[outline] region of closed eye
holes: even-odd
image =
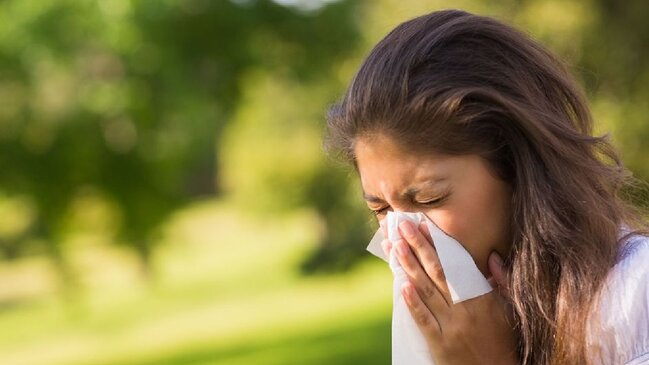
[[[377,215],[377,216],[382,214],[391,207],[388,207],[390,206],[378,209],[369,209],[371,210],[373,214]]]
[[[427,205],[432,205],[437,204],[441,202],[445,199],[445,197],[443,198],[439,198],[431,200],[421,202],[417,202],[418,204]]]
[[[446,196],[426,201],[419,202],[415,202],[416,204],[428,206],[433,206],[441,203],[446,199],[448,195]],[[389,206],[378,209],[369,209],[371,210],[373,214],[377,215],[377,216],[382,214],[386,211],[390,209],[390,207]]]

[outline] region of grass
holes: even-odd
[[[140,365],[167,364],[174,365],[235,364],[387,364],[390,360],[390,335],[391,275],[384,263],[371,257],[349,273],[325,276],[303,277],[297,273],[297,264],[316,243],[320,225],[316,217],[307,211],[263,219],[248,215],[225,203],[212,201],[199,204],[177,214],[165,228],[160,248],[155,258],[155,280],[147,282],[139,275],[136,262],[129,252],[89,236],[70,239],[69,250],[82,284],[73,300],[63,298],[44,283],[53,283],[51,268],[40,258],[9,264],[3,263],[0,269],[0,287],[6,277],[16,282],[18,275],[9,275],[19,270],[26,283],[35,283],[42,294],[0,309],[0,363],[15,365]]]

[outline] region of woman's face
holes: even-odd
[[[487,261],[490,253],[496,249],[503,258],[509,251],[511,238],[509,232],[511,192],[511,187],[494,174],[485,160],[476,155],[452,156],[432,153],[420,155],[405,151],[384,135],[377,134],[370,136],[357,138],[355,152],[365,200],[369,208],[375,212],[379,220],[383,219],[388,211],[422,212],[432,220],[444,231],[462,243],[474,259],[478,267],[486,277],[490,276]]]

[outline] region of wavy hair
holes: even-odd
[[[519,356],[523,364],[584,364],[590,362],[586,347],[587,321],[608,273],[619,258],[621,243],[632,234],[647,231],[641,215],[620,193],[633,181],[606,136],[592,136],[593,121],[585,97],[564,63],[523,33],[494,19],[456,10],[445,10],[431,13],[402,23],[377,44],[362,64],[342,100],[329,109],[325,145],[332,155],[340,156],[355,167],[354,144],[358,137],[366,134],[383,133],[408,150],[415,152],[428,151],[450,154],[478,154],[487,160],[498,176],[512,186],[512,250],[504,261],[509,274],[509,288],[515,314]],[[628,235],[619,234],[626,224]]]

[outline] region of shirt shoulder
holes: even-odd
[[[589,323],[589,335],[594,348],[600,348],[601,363],[633,365],[649,364],[649,237],[643,236],[633,236],[626,242],[620,259],[610,272],[600,295],[598,310]]]

